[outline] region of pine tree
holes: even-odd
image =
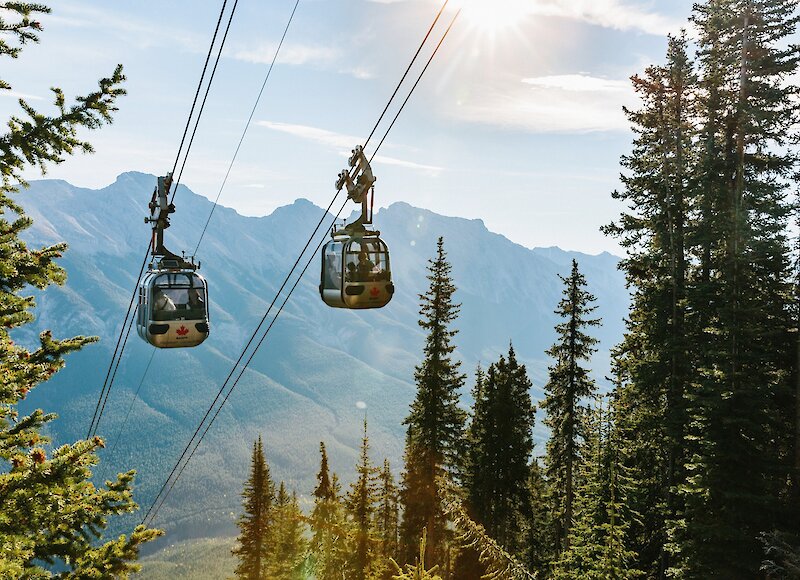
[[[443,564],[446,558],[447,548],[446,520],[436,486],[436,478],[442,474],[457,472],[462,452],[466,413],[458,406],[459,392],[466,377],[459,372],[460,362],[453,359],[454,346],[451,342],[457,331],[450,328],[459,313],[460,305],[453,303],[452,298],[456,289],[451,278],[451,266],[447,261],[442,238],[438,238],[436,259],[429,260],[429,288],[426,294],[420,296],[420,325],[427,333],[423,360],[416,368],[417,395],[411,406],[411,412],[404,422],[407,426],[401,499],[403,507],[403,518],[401,526],[401,549],[409,560],[414,557],[423,528],[427,529],[426,560],[433,564]]]
[[[64,367],[64,356],[97,339],[80,336],[58,341],[48,330],[39,336],[39,346],[31,350],[12,341],[13,333],[33,319],[34,298],[21,292],[65,282],[65,273],[55,262],[67,248],[64,243],[31,250],[20,237],[33,222],[12,198],[25,183],[22,172],[33,167],[45,172],[49,163],[59,163],[76,151],[92,152],[91,144],[76,137],[80,128],[97,129],[111,120],[124,77],[119,65],[111,77],[100,80],[98,89],[69,106],[61,89],[53,89],[56,112],[53,116],[41,114],[20,98],[21,115],[10,118],[7,132],[0,137],[0,318],[0,461],[0,578],[47,578],[55,575],[47,570],[56,567],[71,577],[125,577],[139,568],[135,563],[140,545],[161,533],[139,525],[131,534],[102,543],[102,535],[109,517],[138,509],[132,498],[133,470],[119,475],[100,489],[91,484],[92,468],[98,461],[95,451],[104,445],[100,438],[46,449],[51,440],[41,433],[56,416],[39,410],[21,418],[16,407],[29,392]],[[35,16],[51,12],[45,5],[22,2],[7,2],[2,4],[0,55],[18,59],[25,43],[38,42],[41,26]],[[0,91],[9,91],[12,85],[0,79]]]
[[[587,419],[587,442],[585,456],[580,467],[581,474],[575,500],[575,521],[570,533],[569,546],[554,565],[553,579],[576,579],[619,580],[640,577],[640,572],[633,567],[635,553],[626,548],[625,538],[630,518],[623,506],[624,494],[618,452],[618,442],[610,411],[604,413],[601,401]]]
[[[392,569],[389,559],[397,556],[399,545],[399,492],[392,473],[388,459],[385,459],[379,478],[379,482],[377,506],[375,517],[375,532],[378,543],[376,552],[377,571],[376,576],[382,580],[392,580]]]
[[[551,519],[551,511],[548,504],[549,500],[549,495],[546,482],[538,458],[533,458],[529,467],[528,492],[530,496],[529,510],[526,515],[525,530],[525,553],[521,559],[531,572],[538,573],[538,577],[544,577],[549,569],[555,550],[556,539],[552,533],[553,525]]]
[[[250,475],[244,486],[242,494],[244,511],[237,524],[241,532],[237,538],[238,546],[231,551],[240,560],[235,571],[238,578],[249,580],[260,580],[268,578],[267,563],[272,555],[274,539],[273,532],[275,517],[275,490],[264,454],[261,436],[259,436],[253,447]]]
[[[439,565],[436,565],[429,569],[426,568],[427,538],[427,531],[423,528],[422,536],[419,542],[419,548],[418,555],[414,564],[406,564],[404,571],[392,558],[391,562],[395,568],[396,574],[391,577],[395,580],[442,580],[441,576],[438,575]]]
[[[290,495],[287,491],[284,482],[280,482],[273,509],[273,522],[269,540],[271,544],[271,550],[267,557],[266,565],[267,573],[264,577],[273,580],[299,580],[305,577],[302,571],[306,552],[306,542],[304,538],[304,531],[303,516],[295,493]]]
[[[330,475],[327,455],[324,443],[320,442],[321,459],[320,468],[317,477],[318,484],[313,493],[314,505],[310,522],[312,537],[310,549],[314,562],[314,575],[319,580],[342,580],[346,571],[348,556],[351,552],[348,545],[349,528],[346,521],[340,498],[340,487],[336,474]]]
[[[789,0],[711,0],[695,8],[695,22],[700,32],[698,57],[702,82],[700,181],[696,237],[692,241],[698,266],[687,296],[696,320],[697,370],[688,404],[691,428],[687,438],[688,477],[681,489],[686,505],[685,516],[676,523],[673,574],[697,577],[714,574],[730,578],[750,578],[757,574],[761,558],[758,533],[797,524],[797,512],[781,501],[791,471],[792,423],[786,402],[791,401],[790,278],[787,229],[790,206],[786,197],[787,182],[798,163],[797,151],[791,148],[798,122],[797,87],[785,84],[786,77],[798,69],[800,49],[786,42],[798,26],[797,3]]]
[[[357,478],[352,485],[346,501],[347,510],[352,526],[354,536],[351,543],[355,549],[351,557],[349,577],[358,580],[364,580],[370,576],[372,571],[375,557],[374,548],[374,516],[377,501],[376,476],[376,471],[369,458],[369,443],[367,433],[367,422],[365,417],[364,424],[364,431],[357,470]]]
[[[488,416],[487,401],[484,395],[486,386],[487,376],[480,363],[476,366],[475,382],[471,392],[473,401],[469,424],[466,430],[466,447],[464,467],[464,492],[472,496],[469,500],[469,504],[466,508],[471,519],[478,518],[477,509],[472,507],[476,502],[477,489],[484,476],[480,474],[478,465],[482,440],[486,438],[485,428],[489,427],[488,423],[478,418]],[[453,576],[462,580],[480,580],[486,573],[485,566],[480,562],[477,550],[469,546],[461,546],[455,558]],[[490,365],[490,371],[494,373],[494,368]],[[471,494],[466,490],[474,490]]]
[[[529,392],[531,385],[524,365],[518,363],[513,347],[510,344],[507,359],[503,356],[489,367],[485,377],[477,375],[474,411],[467,435],[470,446],[467,455],[469,459],[465,481],[470,512],[475,520],[484,526],[488,534],[513,554],[521,555],[524,543],[525,515],[530,512],[530,497],[527,485],[530,475],[530,463],[533,446],[532,432],[535,418],[535,411]]]
[[[669,37],[666,65],[648,67],[643,77],[633,76],[633,85],[642,102],[640,110],[626,112],[636,135],[632,153],[621,160],[628,173],[623,176],[624,191],[614,193],[614,198],[626,201],[630,209],[616,224],[605,228],[606,233],[617,236],[628,254],[621,264],[633,293],[627,332],[615,355],[617,368],[625,380],[618,390],[619,404],[625,408],[620,420],[624,461],[635,483],[628,499],[640,517],[630,528],[631,548],[638,552],[642,568],[662,578],[667,570],[667,523],[677,520],[684,511],[676,490],[686,477],[685,439],[688,427],[686,399],[693,367],[691,333],[687,327],[687,290],[690,260],[688,244],[692,234],[692,210],[698,186],[695,118],[698,106],[698,79],[687,53],[686,37]]]
[[[545,423],[551,430],[551,437],[547,444],[546,468],[552,499],[553,520],[560,550],[569,549],[569,534],[574,512],[574,493],[581,448],[586,438],[584,427],[585,405],[582,401],[594,394],[596,387],[587,370],[581,366],[581,361],[588,361],[594,351],[593,345],[599,342],[584,332],[584,328],[600,325],[600,320],[587,318],[596,308],[593,295],[585,290],[586,280],[579,271],[577,262],[573,259],[571,273],[567,278],[559,276],[565,285],[564,295],[555,312],[565,321],[555,326],[559,341],[546,352],[555,362],[549,369],[549,380],[545,387],[546,396],[541,405],[546,413]]]

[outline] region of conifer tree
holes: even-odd
[[[525,552],[521,559],[532,573],[538,573],[538,577],[544,577],[549,570],[551,560],[555,552],[555,538],[552,533],[553,527],[549,505],[549,495],[546,482],[538,458],[533,458],[529,467],[528,492],[530,496],[529,510],[526,515],[525,530]]]
[[[685,504],[685,516],[676,522],[672,575],[742,578],[756,576],[761,559],[758,533],[798,524],[796,505],[782,503],[791,470],[791,419],[785,403],[791,400],[790,286],[787,183],[798,162],[797,150],[792,146],[798,122],[797,87],[784,82],[798,67],[800,48],[787,42],[798,26],[797,3],[790,0],[711,0],[696,7],[694,20],[700,32],[698,58],[703,99],[700,112],[702,147],[700,155],[697,230],[693,243],[697,266],[687,297],[696,318],[697,370],[687,407],[691,420],[687,443],[687,481],[681,488]]]
[[[401,526],[401,549],[408,560],[414,557],[423,528],[427,529],[426,560],[432,564],[443,564],[447,550],[446,522],[436,484],[437,476],[458,471],[463,442],[466,413],[458,406],[459,390],[463,385],[465,376],[459,372],[460,362],[453,358],[454,346],[451,342],[457,331],[450,328],[457,317],[461,305],[452,302],[455,289],[441,236],[438,241],[436,259],[429,260],[428,277],[430,284],[428,291],[420,297],[420,325],[427,333],[423,360],[416,368],[415,377],[417,392],[410,414],[403,423],[407,426],[401,499],[403,507],[403,518]]]
[[[376,471],[369,458],[369,442],[367,434],[367,422],[365,417],[364,424],[364,431],[357,470],[357,478],[352,485],[346,501],[346,505],[354,536],[351,543],[354,547],[350,562],[350,573],[349,577],[358,580],[364,580],[370,576],[372,571],[375,557],[374,548],[374,517],[377,502]]]
[[[267,558],[267,574],[263,577],[272,580],[299,580],[305,577],[302,571],[306,552],[306,542],[304,538],[304,525],[302,520],[303,516],[295,493],[289,494],[286,489],[284,482],[280,482],[273,509],[273,522],[270,535],[271,550]]]
[[[481,440],[485,435],[484,428],[488,426],[485,421],[481,421],[476,418],[488,415],[487,402],[484,394],[487,378],[480,361],[476,367],[475,382],[471,392],[473,403],[468,426],[466,430],[466,447],[464,467],[464,488],[463,493],[467,494],[478,485],[478,480],[483,478],[482,473],[476,476],[479,451]],[[484,576],[486,572],[484,565],[480,562],[478,552],[472,547],[462,545],[455,557],[453,576],[462,580],[478,580]],[[475,502],[474,496],[468,500],[470,505],[466,508],[471,518],[477,518],[477,510],[470,506]],[[494,372],[494,368],[490,366],[490,371]]]
[[[635,554],[626,548],[625,538],[629,520],[627,511],[623,507],[623,487],[618,452],[618,444],[610,411],[603,413],[602,401],[587,417],[587,439],[586,452],[580,467],[581,474],[575,500],[575,522],[571,529],[569,546],[554,565],[553,579],[588,579],[617,580],[640,577],[640,573],[633,565]]]
[[[478,375],[476,382],[474,412],[468,431],[468,465],[465,476],[468,503],[474,519],[486,529],[487,533],[513,554],[521,555],[524,543],[525,515],[530,512],[530,496],[527,484],[530,477],[530,463],[533,446],[532,432],[535,418],[535,411],[529,392],[531,385],[524,365],[518,363],[513,347],[510,344],[507,359],[503,356],[489,367],[485,377]]]
[[[666,65],[648,67],[643,77],[633,76],[633,85],[643,104],[637,111],[625,110],[636,135],[632,153],[621,160],[628,173],[622,177],[624,189],[612,196],[628,203],[630,213],[624,213],[617,223],[605,228],[606,233],[617,236],[628,254],[621,264],[633,293],[627,332],[615,355],[619,375],[625,379],[617,390],[618,404],[624,408],[618,427],[621,437],[624,462],[634,482],[629,497],[630,507],[641,516],[633,523],[629,535],[630,548],[639,553],[641,567],[662,578],[668,566],[666,547],[668,523],[678,520],[683,512],[682,500],[677,494],[678,486],[686,479],[686,439],[689,420],[686,409],[686,398],[694,364],[690,356],[693,334],[687,327],[687,287],[689,283],[690,243],[693,230],[692,212],[698,187],[697,166],[697,137],[698,79],[687,53],[686,37],[669,37]]]
[[[600,325],[599,319],[588,318],[596,308],[593,304],[595,297],[585,289],[586,280],[579,271],[577,262],[573,259],[570,276],[560,277],[565,286],[562,299],[555,312],[564,320],[555,327],[559,340],[546,352],[555,362],[549,369],[549,380],[545,387],[546,396],[541,405],[546,413],[545,423],[551,430],[551,437],[547,444],[546,470],[552,498],[553,520],[560,550],[569,549],[569,534],[573,518],[575,485],[581,450],[586,438],[584,423],[586,408],[584,400],[594,394],[596,387],[587,370],[580,363],[589,360],[598,341],[584,332],[586,328]]]
[[[56,416],[39,409],[22,418],[17,409],[20,400],[64,366],[64,356],[97,339],[79,336],[59,341],[48,330],[40,335],[38,347],[31,349],[13,342],[14,331],[33,320],[34,299],[26,293],[33,287],[40,289],[65,282],[65,272],[55,262],[67,248],[64,243],[31,250],[20,237],[32,222],[12,196],[18,192],[25,169],[37,168],[44,173],[49,163],[59,163],[76,151],[92,152],[91,145],[76,136],[79,128],[96,129],[111,121],[117,98],[124,94],[122,67],[118,66],[111,77],[100,80],[98,89],[68,105],[61,89],[53,89],[56,113],[51,116],[37,112],[23,99],[18,100],[23,113],[10,119],[7,132],[0,136],[0,334],[0,463],[0,578],[48,578],[56,575],[48,570],[60,569],[59,577],[125,577],[139,568],[135,563],[140,545],[161,533],[139,525],[130,535],[102,542],[102,534],[110,516],[131,512],[138,508],[132,498],[133,470],[119,475],[100,489],[91,482],[92,468],[98,462],[96,451],[104,444],[100,438],[47,448],[52,440],[41,432]],[[51,12],[46,5],[23,2],[3,2],[0,27],[5,39],[0,42],[0,56],[18,58],[25,43],[35,43],[42,28],[37,15]],[[11,91],[11,83],[0,79],[0,91]]]
[[[484,580],[529,580],[535,577],[524,565],[505,549],[493,538],[487,533],[483,526],[473,520],[469,515],[460,497],[460,493],[451,482],[444,477],[440,477],[437,482],[443,501],[443,508],[452,522],[456,532],[457,539],[461,546],[468,546],[475,551],[479,562],[483,568],[483,575],[479,577]],[[470,576],[454,575],[460,580]],[[475,571],[469,570],[470,575]]]
[[[350,552],[348,544],[348,528],[340,498],[340,487],[336,474],[330,475],[327,454],[324,443],[320,442],[321,459],[320,468],[317,477],[318,484],[313,493],[314,505],[310,522],[312,536],[310,549],[314,562],[314,575],[319,580],[342,580],[346,571],[348,558]]]
[[[235,570],[237,577],[246,580],[260,580],[268,578],[267,565],[274,551],[273,531],[275,519],[275,490],[264,454],[261,435],[253,445],[250,474],[242,493],[244,513],[240,517],[237,523],[240,533],[237,539],[238,545],[231,552],[238,557],[239,562]]]
[[[376,558],[377,564],[377,577],[383,580],[392,580],[392,570],[389,559],[397,556],[399,545],[399,493],[392,474],[389,461],[385,458],[378,482],[378,497],[375,518],[375,532],[378,543]]]
[[[439,570],[439,565],[435,565],[431,569],[426,568],[427,538],[427,531],[423,528],[422,536],[419,542],[419,548],[418,555],[414,564],[407,564],[402,569],[392,558],[391,562],[396,570],[396,574],[391,577],[395,580],[442,580],[442,577],[437,574]]]

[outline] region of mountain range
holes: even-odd
[[[554,248],[525,248],[486,228],[482,221],[443,216],[402,202],[376,211],[374,222],[390,248],[396,293],[388,306],[380,310],[350,311],[325,307],[318,294],[319,266],[317,256],[156,520],[174,539],[232,534],[254,439],[261,433],[274,479],[284,481],[308,503],[318,467],[320,440],[326,443],[332,466],[346,485],[352,478],[366,412],[373,461],[389,458],[399,478],[406,416],[415,392],[413,373],[421,358],[424,336],[418,324],[419,294],[427,290],[426,262],[435,255],[437,238],[442,235],[461,307],[454,341],[467,379],[463,400],[467,407],[476,364],[489,365],[512,344],[533,381],[533,400],[541,399],[549,362],[544,352],[555,340],[556,308],[572,258],[577,260],[597,303],[604,324],[593,333],[601,342],[592,363],[594,377],[604,389],[610,350],[621,338],[629,298],[616,256],[606,253],[593,256]],[[303,198],[264,217],[245,217],[226,207],[217,206],[197,256],[210,286],[211,337],[197,348],[155,351],[132,332],[98,430],[108,443],[94,475],[99,482],[124,469],[137,468],[136,499],[147,509],[324,211]],[[48,429],[56,444],[85,437],[149,240],[149,227],[143,223],[156,177],[129,171],[101,190],[83,189],[58,180],[33,181],[17,198],[35,222],[25,235],[29,244],[42,245],[65,241],[71,246],[60,262],[69,273],[66,285],[36,292],[36,322],[16,331],[15,340],[33,345],[40,330],[51,328],[56,336],[97,335],[101,340],[68,358],[66,368],[31,393],[22,411],[37,407],[60,414]],[[175,197],[177,208],[165,242],[172,251],[193,250],[213,203],[181,185]],[[546,433],[539,420],[536,428],[537,454],[543,454]],[[142,518],[140,513],[115,525],[130,525]],[[537,215],[523,216],[535,228]]]

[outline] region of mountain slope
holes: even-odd
[[[366,403],[374,460],[379,463],[385,455],[399,471],[404,430],[402,424],[414,395],[413,368],[418,363],[424,338],[417,324],[418,294],[426,289],[425,269],[439,235],[444,236],[462,309],[455,341],[466,372],[470,375],[478,361],[491,362],[513,342],[519,358],[527,364],[534,384],[533,396],[539,399],[548,363],[543,352],[553,341],[554,309],[563,286],[556,275],[568,272],[570,259],[577,258],[597,299],[605,325],[597,333],[602,345],[593,365],[598,378],[608,373],[608,349],[621,338],[628,297],[613,255],[588,256],[551,248],[530,250],[487,230],[482,221],[445,217],[400,202],[376,213],[375,222],[390,247],[397,292],[392,302],[382,310],[355,312],[327,308],[318,296],[319,266],[315,260],[159,516],[158,524],[173,532],[170,541],[187,536],[231,533],[252,440],[261,432],[273,474],[306,495],[313,487],[319,440],[326,440],[333,467],[347,483],[351,478]],[[209,280],[212,324],[211,338],[195,349],[158,351],[144,381],[141,376],[153,349],[132,334],[99,429],[109,443],[98,471],[101,478],[126,467],[139,469],[137,497],[146,509],[269,304],[323,210],[301,199],[264,217],[242,217],[229,208],[217,207],[199,252],[203,275]],[[53,180],[35,181],[19,200],[35,220],[27,239],[37,245],[65,240],[71,245],[62,262],[70,275],[66,286],[37,294],[37,322],[17,334],[18,341],[32,341],[39,329],[52,328],[56,335],[97,334],[102,341],[71,357],[65,370],[34,392],[26,404],[58,412],[62,417],[51,426],[56,441],[85,436],[150,235],[143,221],[156,178],[141,173],[127,173],[97,192]],[[165,237],[171,251],[193,250],[212,203],[182,186],[176,195],[177,212]],[[130,417],[115,447],[114,443],[129,407]],[[129,406],[141,381],[138,401]]]

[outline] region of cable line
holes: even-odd
[[[297,0],[292,11],[269,68],[249,117],[244,130],[234,153],[233,157],[229,166],[222,184],[216,198],[210,214],[203,229],[203,233],[201,235],[194,252],[195,255],[213,214],[213,213],[237,156],[249,127],[268,80],[286,36],[293,19],[296,11],[299,4],[299,0]],[[210,79],[200,109],[197,120],[187,147],[187,151],[184,158],[184,162],[178,175],[178,177],[171,201],[174,201],[177,190],[186,161],[190,149],[197,129],[197,123],[199,123],[199,119],[202,114],[211,84],[222,53],[222,49],[226,40],[234,13],[238,4],[238,0],[236,0],[232,9],[223,37],[212,71]],[[149,368],[154,353],[153,353],[144,372],[141,380],[137,389],[137,393],[143,382]],[[135,401],[135,397],[134,397],[125,419],[123,426],[127,420],[128,416]],[[177,167],[178,158],[176,159],[176,163],[173,169],[173,172]],[[187,131],[183,133],[185,138]],[[208,58],[206,59],[206,66],[208,62]],[[198,85],[198,95],[200,90]],[[117,441],[119,438],[119,433],[117,436]],[[187,124],[187,129],[188,131],[189,124]],[[213,405],[217,399],[215,399]],[[181,146],[183,143],[182,139]]]
[[[208,417],[221,396],[239,364],[246,354],[248,349],[257,335],[260,329],[266,320],[275,303],[288,282],[292,274],[302,258],[331,208],[337,197],[339,192],[338,191],[323,214],[313,232],[303,248],[289,273],[285,278],[269,306],[232,368],[215,397],[183,451],[162,487],[156,497],[156,502],[168,485],[170,480],[177,470],[181,462],[188,452],[195,438],[202,428],[205,421]],[[153,508],[154,503],[150,508],[142,521],[145,521]]]
[[[393,100],[407,76],[418,56],[428,39],[435,26],[446,7],[449,0],[445,0],[444,4],[443,4],[432,23],[402,77],[398,83],[385,107],[379,117],[363,146],[365,149],[369,142],[391,104]]]
[[[161,490],[166,490],[161,499],[157,496],[156,500],[146,514],[142,522],[144,524],[149,515],[151,523],[155,518],[169,495],[197,450],[230,396],[263,342],[297,286],[311,263],[315,258],[317,253],[326,239],[324,236],[319,243],[294,283],[289,292],[262,336],[259,340],[230,388],[192,449],[185,462],[181,465],[179,460],[172,472],[177,470],[177,474],[172,481],[168,478]],[[347,204],[347,199],[337,213],[331,223],[331,226],[337,220]],[[202,426],[202,421],[195,433],[199,431]],[[236,366],[231,372],[231,377],[235,370]],[[271,308],[275,301],[274,299],[270,307]],[[211,407],[206,415],[210,414]],[[191,440],[187,448],[191,446]],[[153,508],[157,502],[157,507]],[[177,469],[180,464],[180,470]]]
[[[244,365],[201,435],[190,452],[188,451],[223,392],[227,384],[255,338],[282,291],[315,235],[322,221],[321,219],[274,298],[222,386],[160,490],[141,522],[146,523],[148,519],[154,521],[158,513],[202,441],[219,414],[274,324],[324,242],[324,238],[320,241],[267,328],[253,349]],[[451,29],[460,12],[460,9],[454,16],[435,49],[413,86],[373,154],[375,156],[408,100],[418,85],[428,66]],[[339,186],[323,217],[325,217],[341,191]],[[347,199],[334,218],[332,224],[337,220],[347,203]],[[397,88],[390,99],[391,102],[397,92]],[[418,50],[413,59],[419,54]],[[186,460],[181,464],[185,456]]]
[[[182,174],[186,164],[199,124],[213,81],[224,47],[236,9],[238,5],[238,0],[235,0],[221,41],[219,47],[204,95],[186,151],[174,188],[170,202],[173,203],[181,180]]]
[[[375,150],[370,158],[370,162],[372,161],[388,135],[421,79],[437,53],[447,35],[448,35],[453,25],[461,12],[461,9],[458,9],[450,23],[418,77],[402,104]]]
[[[154,347],[152,351],[147,364],[138,385],[127,411],[124,419],[118,430],[113,443],[109,451],[109,458],[112,456],[117,446],[126,425],[129,417],[133,408],[134,404],[137,399],[145,378],[153,361],[154,355],[157,349]]]
[[[108,384],[108,388],[102,402],[93,430],[90,434],[90,437],[96,436],[100,421],[104,412],[108,398],[120,364],[123,352],[126,346],[136,315],[136,310],[135,308],[129,320],[120,352],[120,356],[117,358],[111,378]]]
[[[120,332],[104,381],[93,415],[87,434],[87,439],[91,438],[96,425],[99,420],[98,414],[105,398],[107,398],[107,391],[111,391],[109,381],[115,361],[119,351],[119,357],[121,358],[122,353],[119,349],[122,342],[125,331],[125,326],[128,322],[129,315],[133,321],[131,312],[137,293],[137,287],[135,286],[121,327]],[[137,284],[142,275],[147,261],[148,255],[147,250],[137,278]]]
[[[172,173],[174,174],[178,164],[185,139],[189,129],[197,101],[203,82],[207,68],[213,49],[226,6],[228,0],[223,0],[223,2],[205,61],[201,74],[187,121],[180,143],[173,167]]]
[[[300,1],[296,0],[295,4],[267,72],[236,148],[210,212],[193,253],[196,254],[202,240],[210,222],[223,190],[225,186],[242,144],[248,131],[250,125],[274,66],[291,24]]]
[[[135,312],[134,303],[136,299],[138,287],[138,282],[141,278],[148,259],[150,245],[148,244],[136,281],[115,347],[93,415],[88,431],[87,439],[92,437],[96,430],[108,399],[115,375],[125,348]],[[173,173],[177,167],[198,99],[220,27],[228,0],[223,0],[222,5],[209,48],[184,132],[179,147],[173,169]],[[216,62],[208,84],[203,102],[204,106],[216,67]],[[202,107],[198,114],[192,136],[193,140],[202,112]],[[217,63],[224,44],[224,37],[218,52]],[[231,22],[230,18],[225,33],[225,38]],[[231,20],[236,7],[236,2],[231,13]],[[184,159],[184,166],[188,155],[188,149]],[[124,328],[128,325],[127,334]]]

